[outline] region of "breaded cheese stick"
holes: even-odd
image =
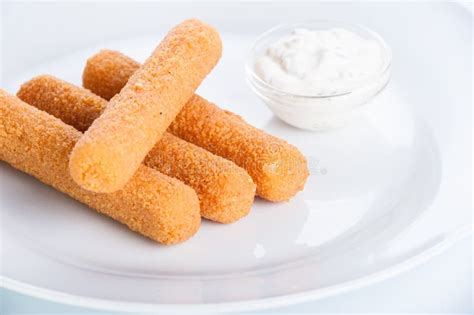
[[[309,174],[306,159],[295,147],[248,124],[240,117],[228,111],[223,110],[198,95],[194,95],[183,108],[169,128],[168,131],[181,138],[197,145],[215,154],[230,160],[245,169],[250,175],[257,186],[257,195],[271,201],[279,201],[288,200],[303,188]],[[89,59],[83,73],[83,81],[84,87],[105,98],[117,94],[126,83],[128,78],[138,69],[139,64],[125,55],[115,51],[103,50]]]
[[[222,223],[231,223],[243,217],[250,211],[253,201],[256,187],[251,178],[245,170],[239,167],[232,162],[211,153],[197,146],[183,140],[167,132],[157,143],[144,160],[144,164],[167,175],[181,180],[195,190],[200,200],[201,215],[205,218]],[[23,84],[16,95],[25,102],[49,113],[81,131],[85,131],[107,106],[107,101],[85,89],[76,86],[51,76],[42,75],[34,78]]]
[[[112,98],[101,116],[93,122],[91,126],[77,142],[71,154],[69,167],[72,178],[83,188],[96,192],[112,192],[122,188],[132,176],[148,153],[163,134],[204,78],[216,64],[221,54],[221,40],[215,29],[200,21],[194,19],[185,21],[171,30],[147,60],[132,76],[120,92]]]
[[[142,165],[123,189],[111,194],[103,194],[90,192],[81,188],[74,182],[69,174],[68,167],[69,154],[82,133],[47,113],[25,103],[19,99],[0,89],[0,159],[8,163],[12,166],[35,177],[44,183],[49,185],[100,212],[107,215],[124,224],[130,229],[163,244],[172,244],[184,241],[196,233],[200,225],[199,204],[197,196],[191,188],[179,181],[162,174],[155,170]]]

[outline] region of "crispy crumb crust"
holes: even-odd
[[[144,164],[157,170],[169,176],[177,178],[193,188],[199,196],[202,217],[222,223],[231,223],[243,217],[250,211],[254,197],[256,187],[251,178],[246,171],[229,161],[181,139],[165,131],[163,138],[157,143],[144,160]],[[23,84],[16,95],[25,102],[49,113],[78,129],[85,131],[107,106],[107,101],[87,90],[76,86],[51,76],[44,75],[38,76]]]
[[[309,173],[306,159],[294,146],[263,131],[249,125],[240,117],[228,111],[223,110],[198,95],[194,95],[183,108],[169,128],[168,131],[181,138],[197,145],[215,154],[232,161],[246,170],[251,176],[257,187],[257,195],[271,201],[281,201],[288,200],[303,188]],[[83,85],[100,96],[107,98],[118,93],[127,82],[128,78],[139,68],[139,63],[116,51],[104,50],[93,56],[88,60],[83,73]]]
[[[295,147],[286,142],[249,125],[240,117],[222,110],[196,94],[187,103],[185,109],[181,111],[169,129],[174,134],[185,140],[198,145],[216,154],[227,158],[248,171],[257,186],[257,195],[271,201],[283,201],[289,199],[302,189],[309,174],[306,159]]]
[[[141,166],[123,189],[111,194],[92,193],[81,188],[72,180],[68,170],[69,155],[73,147],[82,134],[77,130],[45,112],[31,106],[0,89],[0,159],[8,163],[12,166],[35,177],[44,183],[51,186],[98,211],[126,225],[130,229],[163,244],[172,244],[184,241],[196,233],[200,225],[199,204],[197,196],[192,188],[149,167]]]
[[[101,116],[94,121],[90,127],[78,141],[71,154],[69,167],[72,178],[83,188],[97,192],[113,192],[123,187],[141,164],[144,158],[163,134],[198,86],[215,65],[220,57],[222,48],[219,35],[215,29],[195,18],[183,22],[172,29],[142,66],[133,74],[120,92],[112,98]]]

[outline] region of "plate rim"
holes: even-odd
[[[474,231],[474,225],[464,224],[452,232],[448,233],[442,241],[407,259],[371,274],[323,288],[266,298],[233,302],[213,303],[167,304],[159,304],[128,302],[121,302],[66,293],[28,284],[24,282],[15,280],[0,274],[0,287],[19,293],[53,302],[79,307],[108,311],[136,312],[183,311],[212,311],[229,312],[263,310],[306,302],[314,301],[352,291],[384,281],[411,270],[427,262],[466,238],[472,235]]]

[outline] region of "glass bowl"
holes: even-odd
[[[390,48],[382,38],[375,32],[363,26],[335,21],[325,21],[319,20],[279,25],[263,33],[255,42],[246,60],[245,69],[247,81],[252,89],[273,112],[277,116],[287,123],[299,128],[311,130],[324,130],[343,126],[360,112],[364,104],[368,103],[372,98],[382,91],[389,81],[391,73],[392,52]],[[366,79],[358,82],[342,93],[321,95],[304,95],[294,94],[274,87],[262,79],[255,71],[255,61],[264,54],[267,47],[282,37],[288,35],[296,28],[303,28],[311,30],[324,30],[334,28],[342,28],[350,31],[366,39],[371,39],[380,45],[384,57],[384,61],[380,69]]]

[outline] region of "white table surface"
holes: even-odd
[[[341,313],[445,313],[471,314],[474,312],[473,301],[473,289],[472,285],[474,278],[472,270],[473,266],[472,255],[473,244],[472,237],[461,241],[443,253],[424,264],[395,278],[361,289],[341,295],[313,302],[305,303],[258,312],[242,313],[243,314],[288,314]],[[30,297],[0,288],[1,303],[0,314],[108,314],[112,313],[55,303]]]

